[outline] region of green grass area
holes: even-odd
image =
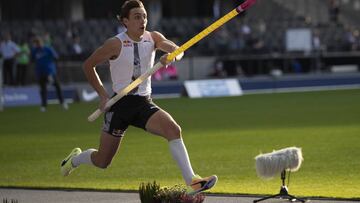
[[[256,174],[254,157],[260,153],[291,146],[302,147],[305,161],[299,171],[291,174],[290,193],[300,196],[320,196],[327,197],[360,198],[360,90],[343,90],[341,91],[332,91],[254,95],[229,98],[199,99],[173,99],[155,100],[156,103],[172,114],[182,127],[184,139],[195,171],[203,176],[217,174],[219,178],[218,185],[210,192],[219,193],[250,194],[276,194],[280,188],[280,176],[270,180],[261,180]],[[94,103],[86,104],[72,104],[69,111],[64,111],[57,105],[51,105],[46,113],[41,113],[38,107],[9,108],[0,114],[0,186],[55,188],[73,188],[127,190],[137,190],[140,183],[156,180],[162,185],[171,185],[183,183],[180,173],[170,155],[167,142],[159,137],[151,135],[139,129],[129,128],[121,147],[110,168],[103,170],[81,165],[73,174],[65,178],[60,175],[59,163],[75,146],[84,149],[97,147],[102,118],[93,123],[88,123],[86,118],[98,105]]]

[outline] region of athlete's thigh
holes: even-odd
[[[150,117],[146,125],[146,130],[154,134],[159,135],[166,138],[170,140],[178,138],[179,135],[180,137],[180,127],[169,113],[161,109],[160,109]]]

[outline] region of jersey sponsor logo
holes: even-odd
[[[123,43],[123,47],[132,47],[133,46],[131,41],[127,40],[124,40]]]

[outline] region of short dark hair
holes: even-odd
[[[144,7],[143,3],[139,0],[128,0],[122,5],[121,10],[121,11],[120,15],[117,16],[118,20],[120,20],[122,23],[124,18],[128,18],[129,16],[130,10],[134,8],[144,8]]]

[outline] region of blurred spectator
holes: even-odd
[[[314,51],[321,51],[323,48],[321,42],[320,35],[318,30],[314,30],[313,33],[313,37],[312,44]]]
[[[158,81],[162,80],[162,76],[161,71],[163,70],[160,70],[164,67],[161,68],[155,72],[152,76],[152,79]]]
[[[26,80],[27,72],[29,67],[30,57],[30,49],[28,43],[25,41],[27,40],[22,40],[19,46],[20,51],[18,56],[17,59],[17,79],[18,85],[24,86],[25,84],[26,86]]]
[[[241,35],[244,40],[245,44],[244,50],[245,49],[251,49],[253,44],[252,33],[252,31],[250,27],[245,23],[241,26]]]
[[[244,23],[241,28],[241,31],[243,35],[247,36],[251,35],[252,30],[251,29],[246,23]]]
[[[73,40],[74,40],[73,43],[73,50],[74,54],[79,55],[81,55],[83,51],[81,46],[80,43],[80,38],[79,36],[75,36]]]
[[[0,45],[0,52],[3,57],[4,61],[3,62],[3,81],[5,85],[13,85],[15,84],[14,75],[14,71],[16,60],[15,60],[17,55],[20,51],[20,50],[16,43],[11,40],[11,36],[10,33],[5,33],[4,38]]]
[[[230,35],[228,29],[225,28],[227,27],[220,27],[214,34],[215,39],[214,40],[214,46],[213,48],[216,52],[216,54],[221,55],[227,54],[229,50],[229,43]]]
[[[47,84],[50,83],[55,87],[56,91],[59,101],[62,105],[65,110],[68,109],[68,105],[64,101],[61,89],[60,84],[56,75],[56,66],[55,62],[58,58],[58,55],[55,50],[51,47],[44,45],[43,40],[39,37],[34,38],[34,46],[31,51],[32,57],[35,62],[36,72],[40,88],[41,102],[41,106],[40,110],[45,113],[47,105]]]
[[[230,47],[231,51],[240,51],[244,49],[246,44],[245,39],[243,35],[241,30],[242,24],[241,25],[240,21],[235,21],[235,30],[236,30],[232,35],[232,43],[229,44],[229,49]]]
[[[177,80],[178,78],[178,76],[177,69],[173,63],[170,63],[166,68],[164,67],[160,68],[153,76],[153,79],[158,81],[163,80]]]
[[[72,59],[76,60],[80,60],[84,57],[83,56],[84,51],[80,42],[80,37],[77,35],[73,37],[73,39],[70,49],[70,53],[72,57]]]
[[[351,47],[351,51],[360,51],[360,34],[358,29],[355,29],[353,32],[354,42]]]
[[[221,12],[221,4],[220,0],[214,0],[213,7],[213,18],[216,19],[220,18]]]
[[[239,35],[234,37],[235,38],[233,43],[229,43],[231,44],[229,45],[232,50],[235,51],[240,51],[244,49],[246,45],[246,43],[244,37],[242,35]]]
[[[296,59],[292,59],[291,62],[291,66],[294,73],[301,73],[303,72],[303,68],[300,62],[298,62],[300,61]]]
[[[72,39],[74,34],[73,33],[72,27],[70,26],[68,26],[65,33],[67,39]]]
[[[49,47],[52,46],[52,41],[51,36],[49,32],[45,32],[43,36],[43,39],[44,45]]]
[[[65,34],[67,39],[67,40],[71,40],[75,37],[73,36],[79,36],[79,32],[77,27],[70,24],[68,24],[66,30]]]
[[[169,64],[163,73],[163,77],[168,80],[177,80],[178,78],[178,74],[177,69],[173,63]]]
[[[267,28],[266,24],[262,18],[259,22],[258,27],[258,31],[259,29],[260,34],[265,34],[267,30]]]
[[[251,52],[253,54],[264,54],[268,52],[264,41],[259,37],[255,37],[251,39],[251,45],[252,43],[251,49],[252,47]]]
[[[213,72],[212,72],[207,76],[214,77],[223,77],[225,76],[225,72],[223,68],[223,61],[219,60],[216,60],[214,64],[214,67]]]
[[[346,51],[355,51],[359,50],[359,42],[360,38],[359,34],[359,30],[352,28],[347,28],[346,30],[343,48]]]
[[[340,10],[339,5],[339,4],[338,0],[330,0],[329,5],[329,17],[331,22],[338,23]]]

